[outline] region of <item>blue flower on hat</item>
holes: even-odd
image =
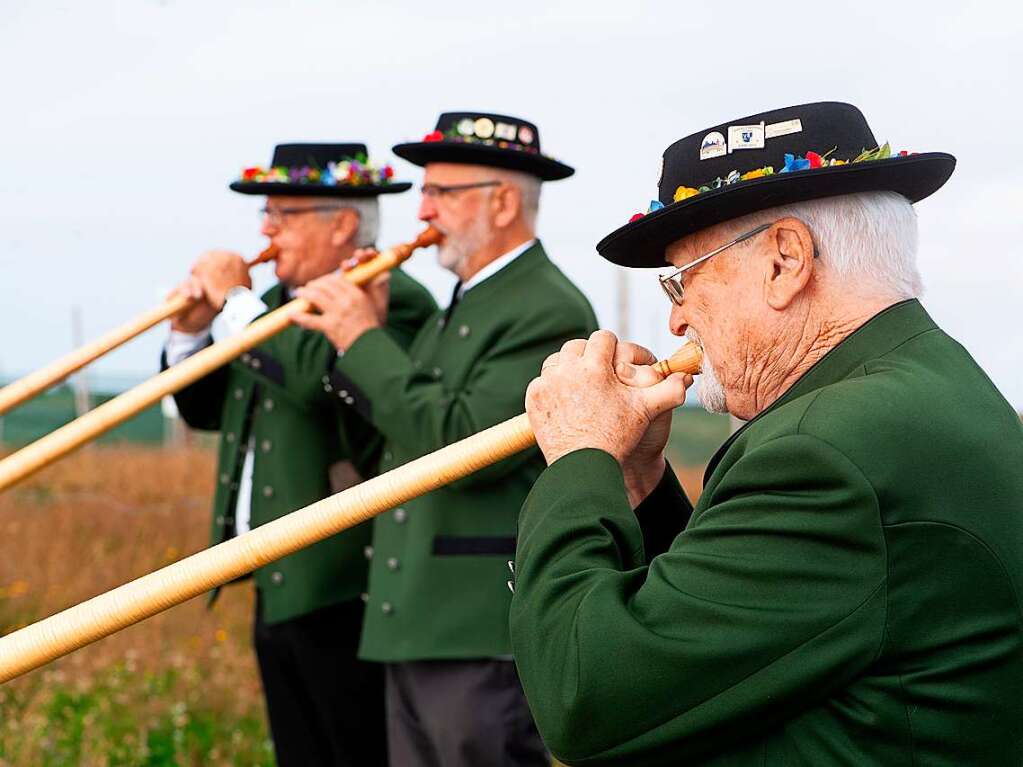
[[[658,200],[651,200],[647,213],[651,213],[661,209],[665,206]]]
[[[805,158],[797,157],[792,154],[785,153],[784,158],[784,168],[778,172],[780,173],[784,173],[808,169],[810,168],[810,160]]]

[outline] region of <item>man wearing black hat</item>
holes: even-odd
[[[527,394],[527,410],[548,465],[521,511],[510,622],[516,661],[539,729],[555,755],[572,765],[1009,765],[1023,762],[1023,472],[1023,431],[1019,418],[965,350],[940,330],[919,303],[914,203],[936,191],[950,177],[956,160],[944,153],[894,153],[876,141],[859,110],[847,104],[821,102],[731,120],[682,139],[665,151],[658,201],[596,246],[605,259],[630,267],[677,267],[660,281],[672,303],[671,330],[701,343],[705,354],[700,396],[705,405],[748,421],[710,460],[700,501],[693,508],[662,457],[673,408],[683,402],[687,377],[653,373],[650,353],[602,331],[549,357]]]
[[[367,476],[378,458],[381,440],[356,411],[364,407],[348,391],[331,383],[336,349],[320,334],[293,326],[176,395],[177,406],[189,426],[222,432],[211,544],[215,544],[316,501]],[[365,607],[360,597],[366,582],[365,547],[370,544],[371,527],[363,524],[255,571],[257,597],[254,636],[278,765],[370,765],[386,763],[382,668],[355,657]],[[271,168],[249,168],[230,188],[241,193],[267,195],[261,230],[278,250],[275,267],[279,283],[258,299],[251,291],[246,266],[238,254],[217,250],[201,257],[183,289],[198,300],[194,308],[173,322],[164,364],[173,364],[210,343],[210,324],[218,312],[227,335],[242,329],[255,317],[288,301],[295,290],[311,280],[338,269],[360,247],[374,243],[378,224],[378,195],[406,191],[411,184],[391,181],[392,169],[369,164],[364,144],[290,144],[277,146]],[[404,348],[436,305],[425,289],[399,270],[391,275],[389,305],[385,280],[373,284],[380,312],[386,312],[386,336]]]
[[[395,153],[425,168],[420,216],[446,235],[437,253],[440,263],[460,278],[450,305],[425,325],[406,352],[381,331],[369,298],[359,288],[330,277],[315,281],[300,292],[324,312],[296,320],[327,335],[342,353],[335,368],[369,404],[368,417],[386,438],[381,469],[390,469],[522,412],[524,390],[543,360],[569,338],[586,337],[597,325],[589,302],[549,259],[534,233],[541,183],[571,176],[573,169],[541,153],[537,126],[518,118],[480,113],[447,113],[423,141],[394,147]],[[361,657],[387,663],[388,734],[393,767],[487,767],[491,765],[549,765],[549,760],[532,722],[511,657],[507,621],[509,599],[507,563],[514,551],[517,511],[544,464],[535,449],[383,514],[375,519],[367,614],[360,651]]]

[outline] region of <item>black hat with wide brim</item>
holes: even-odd
[[[398,144],[392,148],[393,153],[420,167],[432,162],[440,162],[481,165],[525,172],[547,181],[564,179],[574,174],[574,168],[541,153],[539,132],[535,124],[516,117],[478,112],[450,112],[441,114],[434,131],[426,135],[422,141]]]
[[[359,183],[338,182],[331,184],[308,180],[308,177],[295,180],[282,181],[253,180],[244,178],[249,171],[261,171],[266,175],[262,168],[253,168],[243,172],[243,178],[230,184],[229,189],[243,194],[272,196],[277,195],[323,197],[367,197],[404,192],[411,188],[411,182],[395,182],[384,178],[377,183],[360,179]],[[287,172],[314,169],[322,173],[330,164],[356,160],[366,166],[367,146],[361,143],[290,143],[275,146],[270,168],[282,168]],[[383,166],[387,173],[392,172],[388,166]],[[254,178],[260,178],[260,174],[253,174]]]
[[[663,206],[633,220],[604,237],[596,247],[601,256],[616,264],[629,267],[665,267],[665,248],[673,242],[712,225],[772,207],[832,196],[875,191],[893,191],[916,203],[938,190],[950,177],[957,162],[952,155],[939,152],[905,154],[851,163],[860,155],[879,146],[861,112],[851,104],[824,102],[790,107],[740,118],[694,133],[665,149],[657,200]],[[824,166],[784,172],[787,155],[802,159],[810,152],[824,156]],[[775,172],[741,181],[741,175],[762,170],[769,165]],[[693,195],[675,202],[677,190]],[[847,160],[847,164],[825,165],[832,160]]]

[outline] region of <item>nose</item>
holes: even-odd
[[[272,238],[278,231],[277,227],[272,224],[268,215],[264,214],[261,223],[260,231],[262,235]]]
[[[438,214],[436,203],[433,199],[423,194],[420,204],[418,214],[419,221],[430,222],[436,218]]]
[[[688,328],[688,323],[683,316],[683,307],[673,304],[669,319],[669,327],[672,334],[680,337],[685,335]]]

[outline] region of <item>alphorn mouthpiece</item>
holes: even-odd
[[[652,366],[665,377],[674,373],[681,373],[696,374],[700,372],[703,355],[702,349],[696,344],[691,342],[684,345],[668,359],[659,361]]]
[[[251,268],[257,265],[271,261],[276,259],[279,254],[279,250],[278,246],[272,244],[262,251],[254,258],[247,263],[247,267]]]

